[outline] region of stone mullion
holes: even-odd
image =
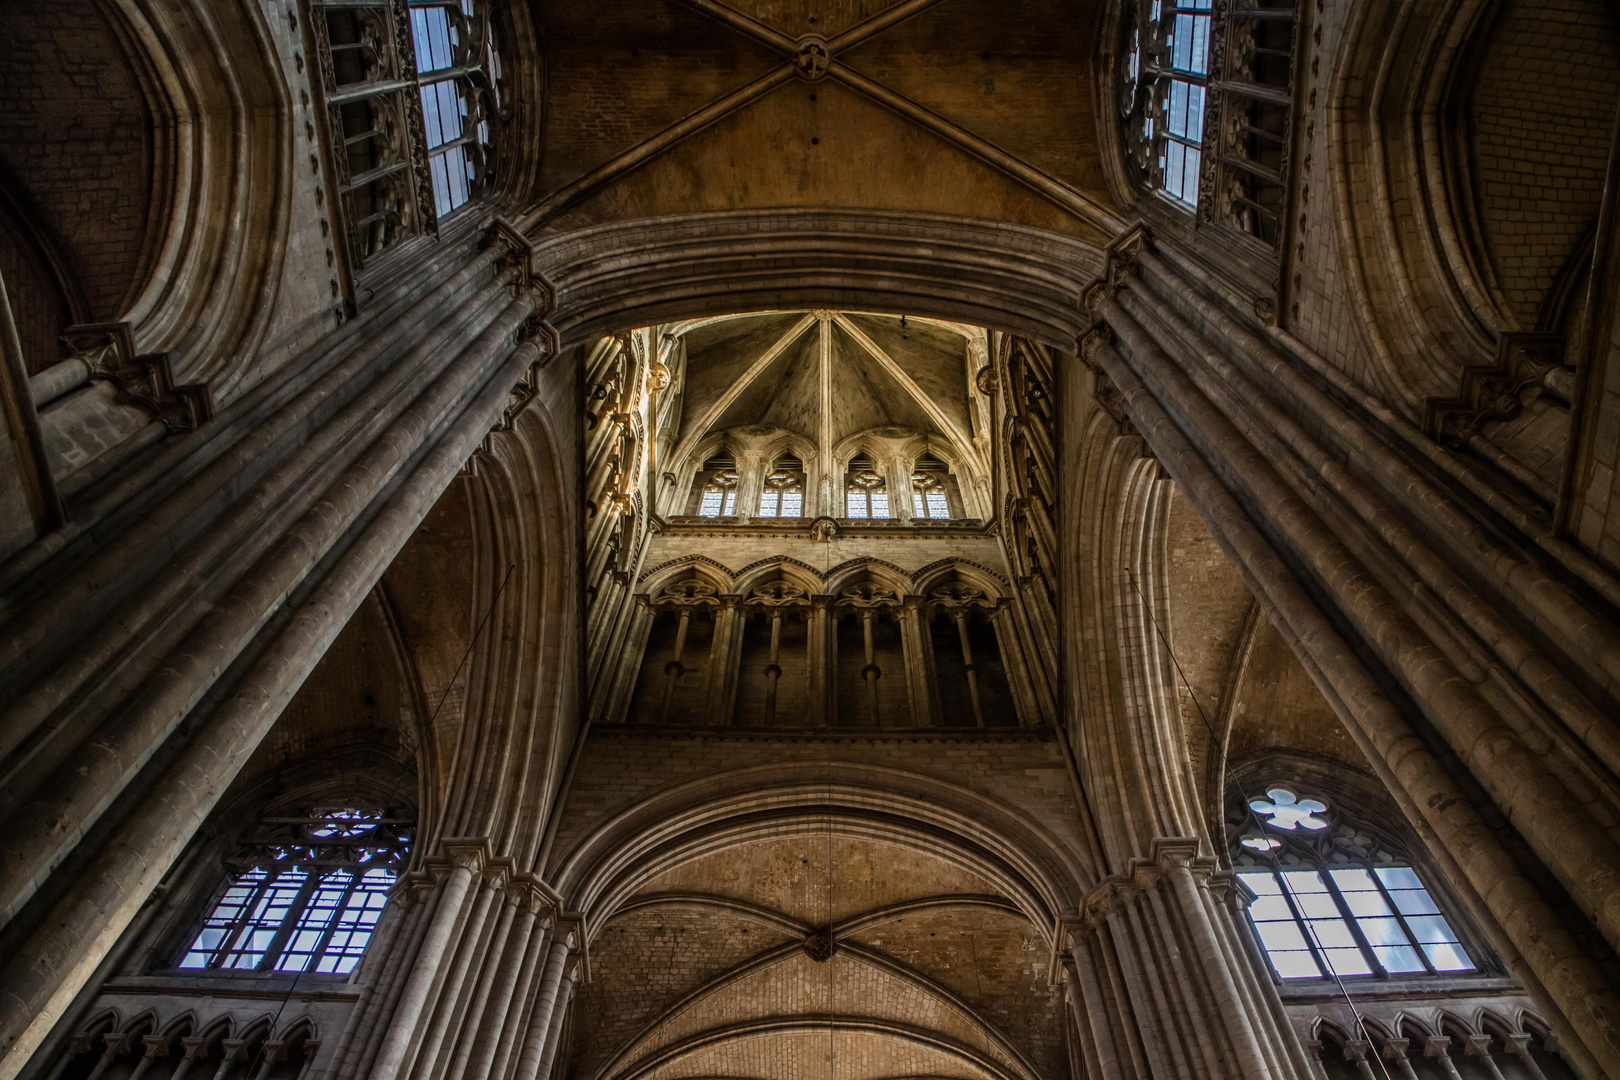
[[[1503,950],[1520,954],[1561,1011],[1596,1034],[1584,1045],[1601,1049],[1601,1061],[1619,1067],[1601,1047],[1615,1043],[1610,1033],[1620,1033],[1620,1003],[1606,985],[1593,963],[1582,953],[1535,886],[1522,873],[1443,766],[1425,748],[1365,668],[1222,483],[1119,354],[1104,342],[1092,351],[1120,392],[1131,418],[1215,534],[1316,681],[1341,708],[1351,732],[1412,820],[1424,822],[1457,865],[1456,878],[1469,881],[1514,945]]]
[[[1355,556],[1283,482],[1265,459],[1151,340],[1115,299],[1101,306],[1111,325],[1130,343],[1130,362],[1155,395],[1181,416],[1186,432],[1228,487],[1269,508],[1270,530],[1279,542],[1298,554],[1305,567],[1386,667],[1395,676],[1576,901],[1589,911],[1611,944],[1620,944],[1620,847],[1570,791],[1518,737],[1416,623],[1406,617]]]
[[[925,598],[918,595],[903,596],[899,610],[890,613],[899,623],[912,726],[919,727],[941,724],[942,720],[940,704],[935,688],[937,684],[932,652],[928,645],[928,630],[923,624],[922,612]]]
[[[743,597],[737,594],[721,594],[719,608],[714,614],[714,625],[711,641],[708,674],[708,723],[718,726],[728,726],[735,714],[746,613],[741,604]]]
[[[831,614],[832,597],[823,593],[811,596],[811,605],[807,615],[806,652],[807,690],[805,720],[806,726],[823,726],[831,723],[830,704],[835,698],[831,667],[832,659],[836,655]]]

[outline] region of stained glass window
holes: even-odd
[[[182,969],[312,971],[345,975],[356,967],[387,902],[387,896],[408,857],[409,824],[372,811],[338,808],[311,811],[305,818],[266,818],[229,864],[233,869],[178,965]]]
[[[468,202],[492,170],[492,112],[499,110],[499,57],[490,33],[487,16],[470,0],[412,0],[409,9],[431,182],[437,216],[443,217]]]
[[[1237,876],[1257,896],[1247,909],[1258,939],[1278,976],[1285,979],[1473,972],[1477,967],[1414,869],[1345,824],[1333,830],[1326,802],[1277,785],[1247,804],[1257,826],[1238,838]]]

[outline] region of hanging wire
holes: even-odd
[[[1310,920],[1301,916],[1300,920],[1310,934],[1327,970],[1352,1014],[1363,1039],[1371,1049],[1386,1080],[1392,1080],[1387,1065],[1372,1038],[1363,1016],[1328,956]],[[1210,737],[1212,750],[1219,741],[1214,730],[1152,609],[1136,580],[1132,567],[1126,566],[1125,570],[1148,618],[1161,642]],[[1222,777],[1243,806],[1248,807],[1249,801],[1226,770],[1225,747],[1223,743],[1221,750]],[[1281,869],[1274,850],[1267,850],[1266,856],[1272,864],[1273,872],[1280,877]],[[1252,808],[1248,813],[1252,821],[1254,817]]]

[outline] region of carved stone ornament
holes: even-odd
[[[931,593],[929,599],[934,609],[952,613],[993,606],[993,602],[980,590],[964,582],[950,582],[942,588]]]
[[[808,606],[810,601],[804,589],[783,581],[777,581],[755,588],[746,602],[748,606],[764,608],[795,608]]]
[[[667,388],[672,380],[672,375],[667,366],[656,362],[649,366],[648,375],[649,386],[655,391],[661,391]]]
[[[835,944],[830,934],[824,931],[814,931],[804,939],[803,944],[804,951],[814,962],[825,963],[829,961],[835,952]]]
[[[89,379],[109,381],[113,384],[120,399],[145,409],[168,427],[171,434],[193,430],[212,417],[213,406],[210,388],[205,384],[175,384],[167,353],[136,355],[130,323],[114,323],[80,324],[68,327],[61,337],[73,356],[87,367]]]
[[[1546,382],[1550,373],[1560,372],[1563,367],[1564,342],[1561,335],[1537,333],[1506,333],[1500,337],[1495,364],[1466,367],[1462,373],[1458,396],[1449,398],[1429,398],[1425,406],[1423,430],[1432,438],[1445,445],[1460,448],[1488,421],[1503,421],[1515,418],[1523,408],[1523,392]]]
[[[988,396],[993,396],[999,388],[999,370],[993,365],[987,364],[977,370],[975,377],[975,384],[979,392]]]
[[[814,520],[810,526],[810,537],[813,542],[822,543],[831,543],[836,537],[838,533],[838,525],[836,520],[830,517],[822,516]]]
[[[693,610],[718,607],[720,602],[715,586],[696,578],[690,578],[669,584],[654,602],[656,608],[664,611]]]
[[[900,599],[895,592],[870,582],[864,582],[843,591],[839,597],[839,606],[851,609],[877,610],[894,608],[900,606]]]
[[[826,39],[818,35],[807,35],[799,39],[793,60],[795,71],[801,79],[812,82],[821,80],[826,75],[831,63],[831,55]]]

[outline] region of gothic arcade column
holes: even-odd
[[[0,632],[0,823],[0,920],[13,920],[65,859],[74,857],[72,884],[53,892],[50,910],[35,910],[0,972],[0,1075],[15,1074],[134,916],[326,649],[446,487],[495,426],[511,423],[514,388],[539,379],[549,289],[529,272],[527,244],[499,226],[484,243],[448,245],[399,293],[231,403],[209,422],[140,460],[128,474],[78,508],[74,519],[0,565],[0,590],[14,615]],[[161,768],[141,769],[162,752],[179,727],[186,736]],[[94,830],[106,807],[118,804],[120,820]]]
[[[1187,257],[1134,231],[1115,245],[1105,277],[1088,290],[1086,303],[1098,318],[1081,351],[1116,387],[1131,421],[1196,508],[1519,977],[1553,1017],[1567,1046],[1591,1071],[1620,1077],[1620,990],[1597,962],[1620,941],[1620,731],[1612,706],[1620,675],[1620,582],[1506,493],[1474,463],[1442,446],[1320,357],[1241,310]]]

